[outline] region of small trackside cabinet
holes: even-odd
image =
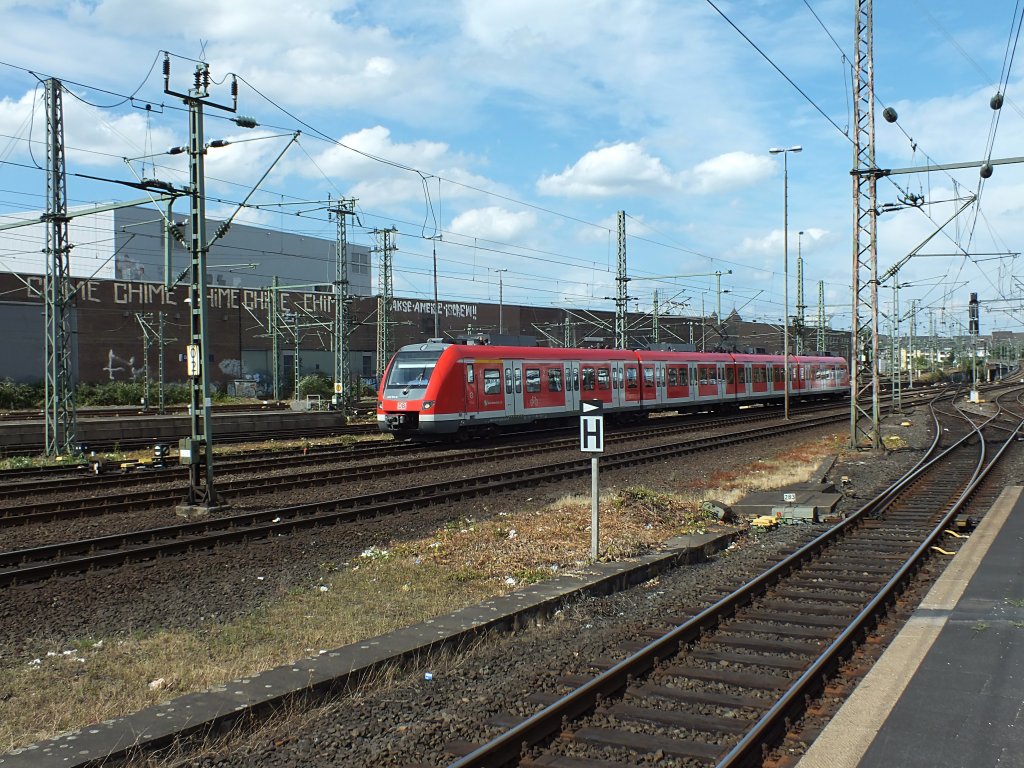
[[[205,456],[205,442],[188,437],[179,439],[179,463],[185,465],[200,464]]]

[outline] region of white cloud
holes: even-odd
[[[497,206],[464,211],[453,219],[450,229],[459,235],[506,243],[522,240],[536,227],[536,215],[529,211],[513,212]]]
[[[686,177],[692,184],[693,191],[703,194],[715,194],[728,190],[747,186],[768,178],[774,173],[775,165],[770,158],[741,151],[735,151],[720,155],[698,164]]]
[[[588,152],[572,166],[565,169],[562,173],[541,177],[537,183],[537,190],[543,194],[568,197],[607,197],[621,195],[654,195],[677,188],[678,180],[665,167],[660,159],[649,154],[637,143],[623,142]]]

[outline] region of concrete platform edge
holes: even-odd
[[[920,605],[865,678],[798,762],[798,768],[853,768],[858,765],[902,693],[939,634],[974,573],[1024,489],[1020,486],[1007,486],[1002,492],[969,539],[929,591]]]
[[[421,623],[197,693],[189,694],[126,716],[98,723],[0,756],[1,768],[87,768],[111,766],[138,753],[157,750],[181,740],[195,739],[223,732],[243,718],[257,719],[293,702],[319,700],[344,690],[393,664],[408,668],[444,650],[455,649],[492,630],[509,631],[546,618],[575,599],[588,596],[602,596],[624,590],[674,568],[700,561],[728,546],[738,534],[738,530],[678,537],[666,543],[664,551],[626,561],[596,564],[579,573],[565,575]]]

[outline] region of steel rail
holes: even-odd
[[[770,587],[817,555],[823,547],[834,542],[848,530],[870,516],[880,514],[897,500],[899,494],[947,456],[961,447],[977,433],[976,429],[941,452],[938,448],[942,434],[937,417],[933,412],[935,438],[926,455],[898,481],[866,504],[856,513],[822,534],[739,589],[721,599],[665,635],[600,674],[580,688],[563,697],[500,736],[450,764],[449,768],[481,768],[515,763],[523,749],[551,738],[563,729],[564,723],[591,711],[601,699],[613,696],[622,691],[631,679],[649,672],[660,660],[676,654],[681,646],[691,643]],[[791,709],[800,694],[793,693],[771,709],[772,719],[766,714],[754,727],[758,734],[743,740],[742,744],[759,745],[792,713]],[[924,554],[957,513],[952,510],[915,551]],[[955,509],[959,509],[968,493],[979,485],[982,477],[976,477],[963,494]],[[820,659],[811,666],[820,671],[827,667],[829,660]],[[852,626],[840,636],[848,640],[859,630]],[[819,679],[804,673],[797,682]],[[879,597],[871,602],[876,606],[888,598]],[[829,648],[843,649],[838,639]],[[905,565],[899,574],[908,573],[910,567]],[[889,582],[902,583],[894,577]]]
[[[865,634],[885,606],[893,601],[896,595],[911,578],[937,541],[1015,440],[1012,436],[1003,442],[993,459],[985,465],[984,470],[977,472],[966,488],[907,560],[845,630],[836,637],[824,651],[730,751],[718,763],[718,768],[733,768],[737,766],[760,766],[764,744],[771,743],[786,726],[786,720],[793,721],[804,711],[806,698],[823,690],[825,682],[835,671],[844,655],[849,653],[857,644],[857,637]],[[1024,426],[1024,419],[1018,427]]]
[[[92,567],[149,558],[163,551],[208,548],[219,542],[262,537],[277,533],[361,517],[376,516],[498,492],[581,475],[590,471],[590,458],[580,459],[439,483],[410,487],[358,497],[337,499],[206,520],[9,552],[0,554],[0,587],[35,580],[57,573],[78,572]],[[841,415],[798,421],[785,425],[735,432],[697,440],[629,450],[604,456],[604,467],[613,469],[662,458],[805,430],[833,423]],[[164,538],[163,549],[156,538]],[[339,510],[344,504],[351,508]]]

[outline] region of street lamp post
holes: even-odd
[[[788,154],[802,152],[802,146],[797,145],[789,148],[773,148],[769,150],[770,154],[782,154],[784,162],[784,310],[783,322],[784,338],[784,419],[789,421],[789,337],[788,328],[789,324],[788,305]]]

